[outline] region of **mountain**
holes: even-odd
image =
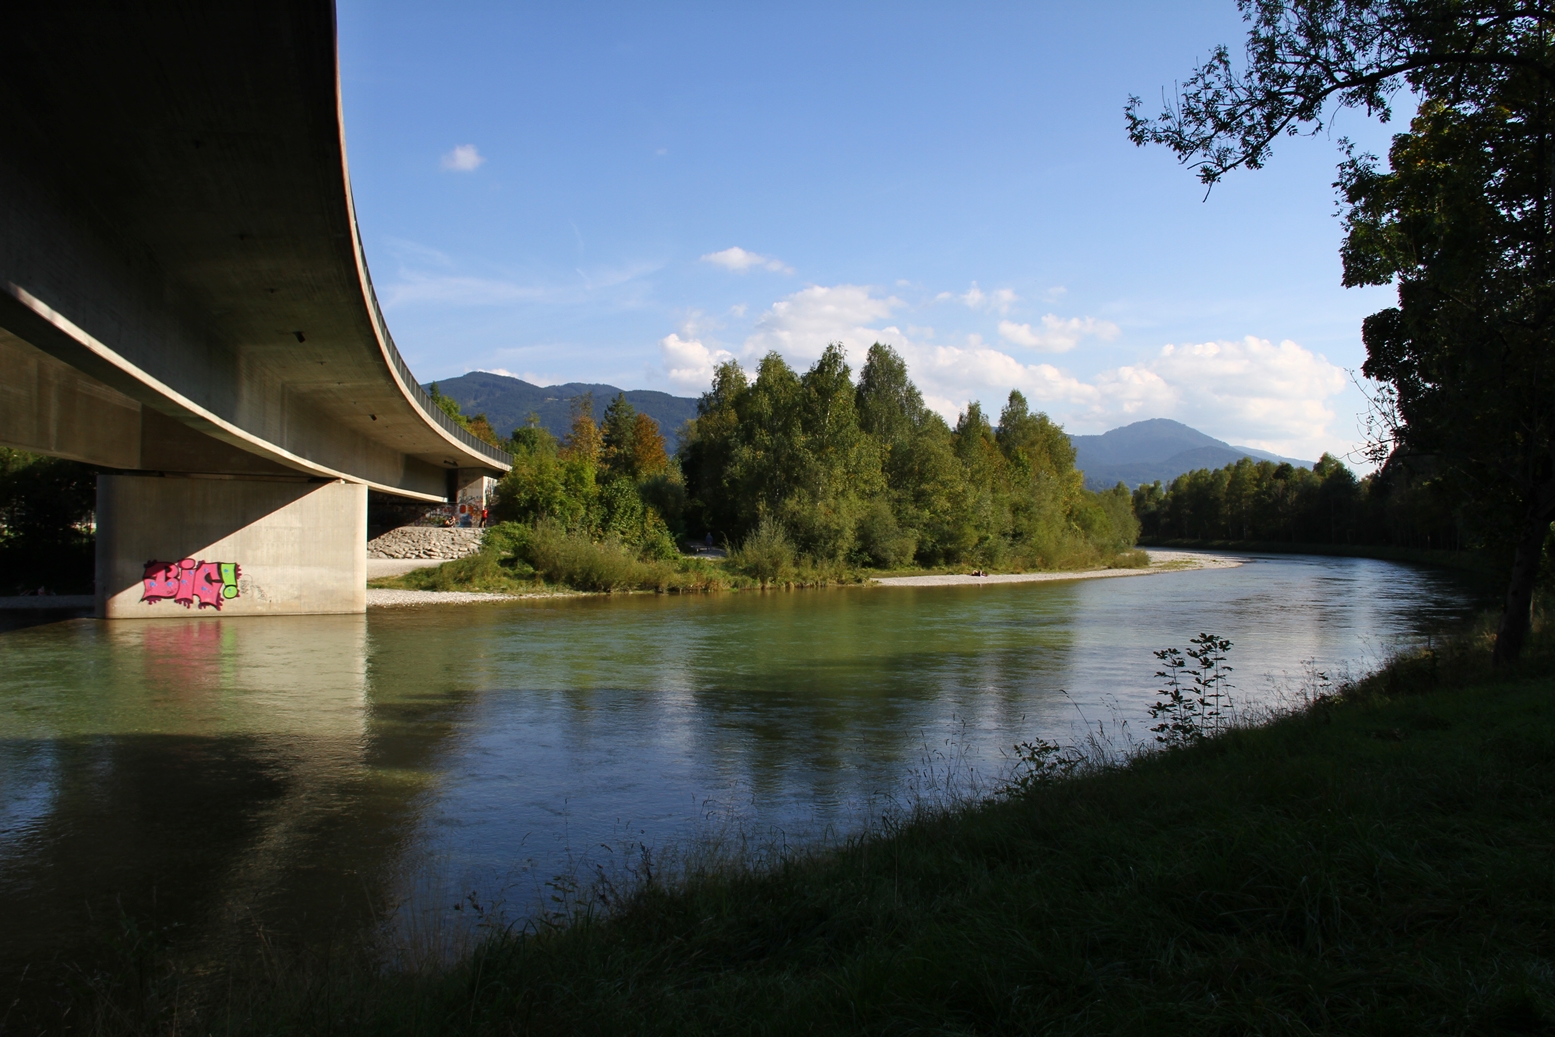
[[[1094,435],[1070,437],[1076,449],[1076,466],[1085,473],[1085,485],[1092,489],[1108,489],[1121,480],[1131,487],[1159,480],[1166,482],[1187,471],[1202,468],[1219,468],[1245,457],[1311,467],[1311,462],[1295,460],[1246,447],[1236,447],[1170,419],[1151,419]],[[591,391],[596,421],[621,390],[608,384],[570,383],[541,387],[514,377],[486,372],[473,372],[437,382],[440,392],[456,401],[467,416],[483,412],[499,435],[506,436],[525,423],[531,411],[539,416],[539,423],[559,439],[566,437],[571,423],[571,399]],[[679,427],[696,413],[696,399],[650,390],[625,391],[626,401],[658,422],[669,452],[675,451]]]
[[[1246,457],[1311,468],[1312,462],[1297,460],[1246,447],[1233,446],[1176,421],[1168,419],[1152,419],[1134,423],[1099,435],[1070,436],[1076,451],[1076,466],[1084,472],[1086,486],[1094,490],[1107,489],[1121,481],[1131,488],[1158,480],[1165,483],[1186,472],[1202,468],[1220,468]]]
[[[607,384],[571,383],[541,387],[513,377],[485,372],[472,372],[455,378],[440,380],[436,383],[440,392],[456,401],[465,415],[484,413],[499,436],[505,437],[526,423],[530,412],[539,415],[539,424],[560,439],[567,435],[571,424],[571,398],[592,392],[594,417],[599,421],[607,407],[622,390]],[[679,427],[696,413],[696,399],[650,390],[633,390],[624,392],[628,402],[657,421],[670,452],[675,451]]]

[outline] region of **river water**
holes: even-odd
[[[623,868],[651,850],[725,837],[762,850],[845,834],[929,788],[986,789],[1007,770],[1011,745],[1034,736],[1069,742],[1091,729],[1117,747],[1150,738],[1146,709],[1156,696],[1154,651],[1208,630],[1230,638],[1236,702],[1250,708],[1296,691],[1307,668],[1359,671],[1482,608],[1482,598],[1453,574],[1364,559],[1250,555],[1245,566],[1115,579],[1015,585],[565,599],[369,611],[367,616],[59,622],[0,633],[0,969],[82,959],[146,930],[192,954],[223,954],[234,939],[308,940],[390,925],[401,940],[443,940],[476,911],[521,917],[558,889],[554,876]]]

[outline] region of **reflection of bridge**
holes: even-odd
[[[141,602],[144,563],[189,558],[238,566],[237,589],[220,598],[224,613],[362,611],[367,488],[425,501],[449,500],[464,482],[507,469],[507,457],[450,422],[421,390],[393,344],[374,296],[355,220],[342,135],[333,10],[330,0],[281,0],[272,4],[205,4],[24,3],[9,10],[0,42],[0,443],[121,470],[98,481],[98,603],[102,616],[160,615],[177,606]]]

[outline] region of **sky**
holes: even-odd
[[[420,4],[338,0],[344,126],[356,207],[375,286],[400,351],[423,382],[485,369],[543,384],[580,380],[698,395],[719,363],[733,357],[749,370],[772,349],[802,370],[832,341],[843,342],[855,371],[875,340],[897,348],[930,405],[951,420],[973,399],[995,415],[1013,388],[1073,433],[1094,433],[1146,418],[1174,418],[1224,440],[1304,459],[1359,446],[1361,319],[1393,303],[1391,288],[1342,289],[1335,177],[1341,135],[1379,154],[1407,112],[1386,127],[1346,111],[1324,135],[1281,142],[1266,169],[1232,174],[1210,193],[1164,149],[1132,146],[1122,112],[1131,93],[1151,108],[1219,42],[1240,53],[1245,31],[1232,1],[1025,3]]]

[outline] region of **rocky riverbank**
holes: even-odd
[[[484,530],[476,528],[455,528],[404,526],[389,531],[369,541],[367,545],[367,558],[372,559],[432,559],[453,560],[477,553],[480,548]]]

